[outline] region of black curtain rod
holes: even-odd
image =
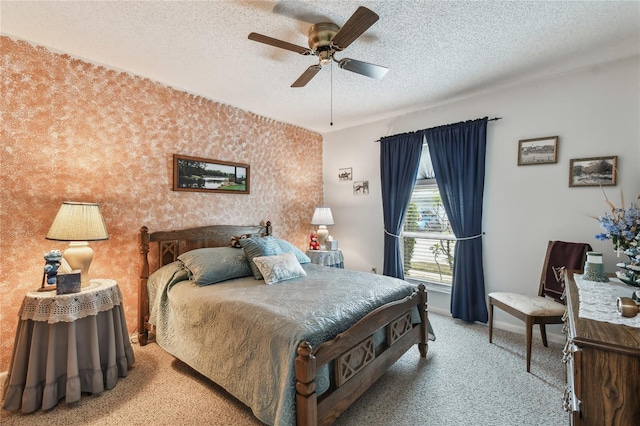
[[[487,120],[488,121],[496,121],[502,119],[502,117],[496,117],[492,118]],[[376,140],[375,139],[374,143],[380,142],[380,139]],[[415,132],[406,132],[409,133],[417,133]],[[421,130],[419,131],[417,132],[419,132],[423,131]]]

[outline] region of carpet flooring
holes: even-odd
[[[494,329],[494,344],[488,343],[488,328],[484,325],[464,323],[446,316],[429,313],[438,340],[430,342],[427,359],[421,359],[417,347],[411,349],[357,401],[338,418],[335,425],[346,426],[415,426],[419,425],[450,426],[552,426],[568,424],[568,416],[562,409],[561,402],[564,386],[564,366],[561,361],[562,346],[550,342],[546,349],[539,339],[533,342],[531,373],[525,372],[524,335]],[[60,403],[51,410],[26,415],[1,410],[0,422],[3,426],[20,425],[194,425],[199,423],[211,425],[261,425],[249,409],[216,385],[162,350],[154,343],[143,347],[134,344],[136,360],[127,377],[120,380],[115,388],[98,395],[87,395],[74,404]]]

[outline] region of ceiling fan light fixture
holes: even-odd
[[[322,51],[318,53],[321,65],[327,65],[331,63],[332,59],[333,56],[331,51],[327,50],[326,51]]]

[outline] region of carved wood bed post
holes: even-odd
[[[317,425],[317,399],[315,378],[316,376],[316,360],[312,352],[312,347],[306,340],[300,343],[297,351],[298,355],[295,360],[296,394],[296,404],[297,426],[306,426]]]
[[[418,344],[419,351],[421,355],[421,357],[425,358],[427,354],[428,346],[428,331],[427,308],[427,295],[426,288],[424,284],[419,284],[418,288],[419,290],[419,302],[418,306],[421,323],[420,341]]]
[[[141,262],[138,291],[138,341],[141,346],[147,345],[148,336],[148,332],[146,324],[149,310],[148,303],[147,286],[147,282],[149,275],[149,263],[148,259],[149,245],[149,238],[148,228],[144,226],[140,229],[139,239]]]

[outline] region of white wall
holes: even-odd
[[[568,183],[570,158],[618,155],[618,185],[605,190],[611,201],[619,204],[622,189],[627,203],[640,195],[640,58],[635,57],[539,81],[348,129],[324,134],[324,203],[332,208],[336,224],[330,231],[338,241],[345,257],[345,268],[368,271],[374,266],[382,273],[383,255],[383,227],[379,164],[379,144],[374,142],[380,137],[483,117],[503,117],[500,121],[488,123],[483,229],[486,234],[483,240],[486,291],[512,291],[534,294],[537,289],[547,241],[552,239],[587,242],[596,250],[604,253],[606,269],[613,272],[616,261],[610,242],[595,241],[594,235],[600,232],[599,224],[592,218],[607,211],[602,192],[598,187],[569,188]],[[557,164],[517,166],[517,140],[559,135]],[[353,196],[351,182],[337,181],[338,168],[352,167],[354,181],[369,180],[370,195]],[[429,307],[438,312],[449,312],[449,295],[429,292]],[[495,317],[496,326],[521,331],[523,324],[498,310]],[[550,333],[559,333],[559,328],[550,328]]]

